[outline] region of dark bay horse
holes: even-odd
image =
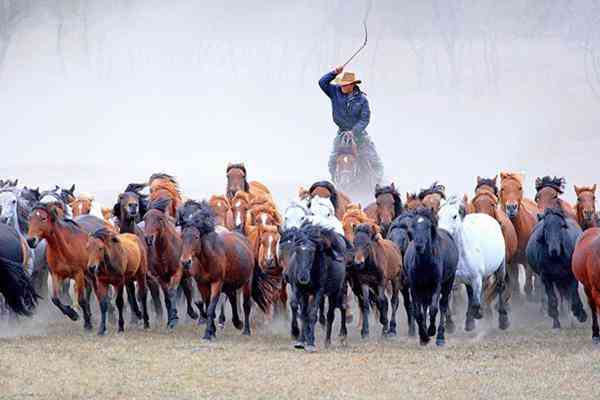
[[[395,218],[400,215],[403,208],[403,205],[400,196],[393,183],[388,186],[382,186],[378,184],[375,187],[375,202],[367,206],[363,211],[380,226],[383,235],[385,236],[390,225]]]
[[[204,302],[208,304],[207,313],[208,319],[204,339],[211,340],[216,338],[215,311],[221,292],[226,294],[232,306],[232,322],[237,329],[241,329],[242,325],[237,310],[237,291],[242,288],[244,317],[243,334],[250,335],[250,315],[253,299],[265,313],[278,289],[277,282],[269,269],[265,272],[255,266],[253,255],[246,239],[241,234],[234,232],[215,233],[215,221],[213,212],[207,202],[199,203],[189,199],[179,212],[178,223],[183,229],[183,248],[180,259],[180,263],[196,281]]]
[[[317,320],[318,310],[325,296],[327,297],[329,306],[327,314],[327,323],[325,345],[329,346],[331,342],[331,335],[336,307],[341,310],[341,322],[340,337],[344,340],[347,335],[345,299],[346,289],[346,270],[344,262],[337,260],[334,254],[342,250],[333,248],[337,242],[337,233],[306,221],[296,233],[293,253],[289,262],[289,267],[286,274],[292,288],[293,298],[298,303],[301,313],[302,328],[295,347],[310,352],[316,351],[315,340],[315,327]]]
[[[600,326],[599,328],[597,313],[600,306],[600,228],[593,227],[586,230],[582,235],[576,245],[572,260],[572,270],[577,280],[583,285],[591,312],[592,318],[592,339],[594,344],[600,344]]]
[[[558,300],[556,296],[555,287],[562,298],[567,299],[570,304],[574,316],[581,322],[586,322],[587,316],[578,293],[578,283],[572,271],[572,258],[576,243],[582,233],[581,229],[574,220],[567,216],[561,208],[547,208],[540,217],[540,221],[536,226],[527,246],[527,255],[532,269],[541,277],[548,300],[548,314],[553,320],[553,328],[559,329],[560,325],[558,309]]]
[[[442,347],[445,343],[445,325],[449,307],[449,301],[452,290],[459,257],[457,246],[448,232],[438,228],[436,214],[429,208],[419,208],[411,230],[413,239],[409,245],[404,258],[415,316],[419,330],[420,343],[425,346],[432,336],[436,336],[436,318],[439,308],[440,314],[439,324],[437,331],[436,344]],[[426,320],[428,312],[430,320],[429,328],[427,328]]]
[[[119,313],[118,332],[124,332],[123,305],[124,307],[123,292],[125,285],[133,286],[134,281],[138,283],[138,293],[142,306],[142,312],[140,312],[134,291],[129,292],[129,301],[138,319],[143,319],[145,329],[149,328],[149,318],[147,310],[147,274],[148,270],[147,255],[147,249],[143,240],[134,234],[127,233],[117,234],[105,228],[100,228],[89,237],[87,245],[88,257],[88,267],[95,280],[94,288],[101,312],[101,321],[98,334],[105,335],[109,300],[108,291],[108,286],[112,285],[116,290],[117,295],[116,302]]]
[[[63,281],[72,278],[75,282],[75,291],[84,316],[84,327],[87,331],[92,329],[91,312],[89,301],[89,295],[92,284],[88,271],[88,254],[86,246],[89,234],[101,228],[108,228],[105,222],[93,216],[87,215],[79,217],[76,221],[60,217],[56,208],[49,204],[41,204],[34,207],[30,217],[28,235],[28,243],[34,249],[41,240],[45,240],[47,244],[46,255],[49,269],[52,279],[52,303],[73,321],[77,321],[79,317],[78,313],[69,305],[64,305],[59,296]]]
[[[177,288],[187,276],[184,272],[180,262],[182,243],[180,235],[175,226],[175,220],[170,217],[168,211],[172,203],[172,198],[168,196],[151,201],[147,212],[144,217],[144,231],[145,239],[148,249],[149,271],[153,279],[157,280],[163,291],[168,318],[167,327],[173,329],[178,323],[176,296]],[[190,318],[196,320],[198,316],[193,307],[193,301],[191,288],[183,283],[182,288],[187,300],[187,312]]]
[[[403,270],[402,254],[397,246],[391,241],[382,238],[378,225],[371,223],[364,223],[355,227],[353,246],[353,262],[347,272],[348,280],[359,301],[363,316],[361,334],[363,338],[369,335],[368,315],[370,299],[373,298],[378,309],[383,336],[395,336],[397,332],[396,314],[399,303],[399,294],[402,289],[404,299],[409,331],[414,331],[413,318],[408,286],[407,277]],[[391,319],[388,319],[388,299],[385,292],[388,286],[391,290]]]
[[[403,255],[406,254],[411,238],[411,233],[412,225],[416,217],[416,210],[404,210],[392,223],[389,228],[386,237],[388,239],[395,243]]]
[[[600,223],[598,215],[596,211],[596,196],[595,196],[597,185],[595,184],[591,186],[581,186],[583,187],[573,186],[577,197],[576,210],[576,217],[579,224],[584,231],[592,227],[596,227],[600,226]]]
[[[36,305],[39,297],[36,293],[31,281],[25,270],[24,266],[26,255],[20,239],[19,235],[15,229],[5,224],[0,224],[0,292],[4,297],[5,303],[11,311],[18,315],[30,316]]]

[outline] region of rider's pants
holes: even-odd
[[[380,183],[383,177],[383,164],[377,152],[374,144],[366,132],[362,135],[358,136],[355,139],[357,144],[360,167],[363,172],[367,169],[367,161],[375,176],[375,182]],[[334,140],[332,152],[329,159],[328,166],[332,181],[335,181],[336,160],[341,137],[340,133],[337,134]]]

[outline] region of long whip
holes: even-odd
[[[368,42],[368,32],[367,23],[368,17],[370,13],[372,5],[372,0],[368,0],[366,11],[363,20],[364,36],[364,40],[362,44],[352,55],[342,66],[345,67],[365,48]]]

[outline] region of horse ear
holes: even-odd
[[[597,184],[594,184],[592,187],[592,192],[595,193],[597,188]]]
[[[477,184],[480,184],[482,180],[483,179],[479,176],[477,176]]]
[[[120,203],[116,203],[113,207],[112,212],[113,216],[120,220],[121,218],[121,210]]]
[[[58,212],[56,207],[51,207],[49,211],[50,211],[50,218],[51,222],[55,222],[57,220],[58,216]]]
[[[537,217],[538,222],[542,221],[543,219],[543,214],[539,214],[538,212]]]
[[[75,185],[74,183],[68,191],[69,193],[74,194],[75,190]]]
[[[498,174],[497,176],[496,174],[492,180],[494,183],[495,185],[497,182]]]
[[[375,192],[379,191],[381,189],[381,185],[380,184],[376,184],[375,187]]]
[[[581,189],[581,188],[576,185],[574,185],[574,190],[577,196],[579,196]]]
[[[463,199],[462,199],[465,206],[469,203],[468,195],[466,193],[463,195]]]
[[[110,240],[113,243],[120,243],[120,241],[118,237],[119,236],[113,235],[111,235]]]

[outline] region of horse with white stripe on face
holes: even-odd
[[[483,283],[489,279],[493,279],[493,283],[486,290],[486,302],[491,302],[497,295],[498,299],[499,329],[508,329],[509,321],[507,307],[508,296],[509,292],[505,291],[507,284],[508,276],[506,272],[505,251],[505,243],[499,223],[487,214],[479,213],[465,215],[465,204],[456,197],[452,197],[442,203],[438,215],[440,228],[445,230],[451,234],[459,250],[459,260],[455,277],[455,282],[464,284],[467,290],[468,298],[468,305],[465,326],[466,332],[475,329],[475,319],[481,319],[482,315],[480,309]]]

